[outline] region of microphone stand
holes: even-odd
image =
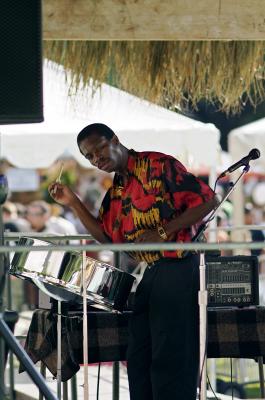
[[[200,289],[198,294],[199,314],[199,323],[200,353],[199,372],[200,370],[199,379],[199,400],[207,400],[207,376],[206,371],[207,349],[207,334],[206,336],[207,328],[207,313],[208,293],[206,283],[206,273],[205,256],[205,252],[203,249],[200,253],[200,264],[199,268],[200,274]],[[218,204],[212,211],[209,215],[205,222],[200,225],[196,234],[192,239],[192,242],[200,241],[204,233],[210,222],[215,216],[217,211],[221,206],[224,202],[234,190],[237,184],[242,178],[249,170],[250,167],[248,163],[242,171],[240,175],[234,183],[232,182],[230,187],[226,194]],[[221,174],[217,179],[216,182],[225,175]]]

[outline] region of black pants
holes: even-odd
[[[199,259],[197,255],[192,255],[183,260],[163,259],[150,268],[146,269],[143,278],[138,286],[135,296],[134,312],[130,322],[130,331],[128,351],[127,355],[130,396],[130,400],[196,400],[196,395],[199,355],[198,291],[199,287]]]

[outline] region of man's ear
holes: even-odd
[[[111,142],[116,145],[118,145],[120,143],[118,137],[114,134],[112,138],[111,137]]]

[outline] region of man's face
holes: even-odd
[[[80,148],[80,152],[89,160],[91,164],[100,169],[108,173],[112,172],[117,171],[121,163],[121,158],[122,156],[121,151],[117,137],[115,136],[110,140],[102,136],[93,133],[87,138],[82,141],[79,146]]]

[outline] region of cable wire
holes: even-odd
[[[208,374],[207,375],[207,381],[210,388],[216,400],[219,400],[219,398],[217,397],[215,392],[211,384]]]
[[[98,366],[98,370],[97,385],[97,400],[99,400],[99,387],[100,377],[100,373],[101,363],[99,362]]]

